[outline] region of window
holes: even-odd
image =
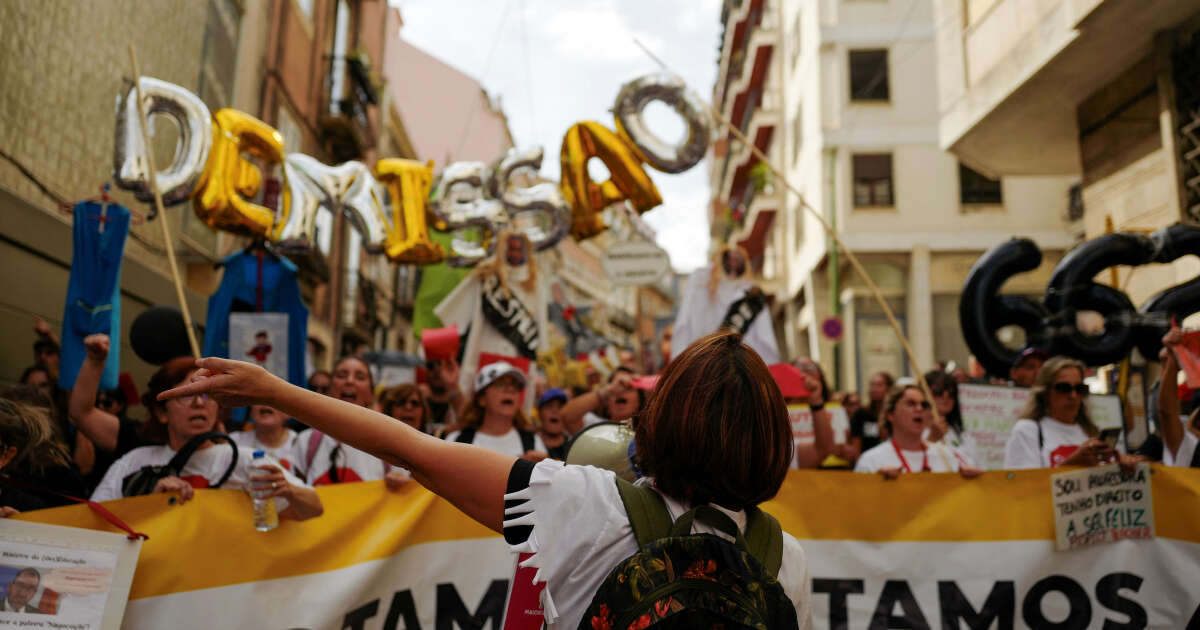
[[[284,104],[279,104],[276,121],[276,128],[284,139],[284,147],[287,152],[302,152],[304,148],[303,145],[303,133],[300,126],[292,115],[289,108]]]
[[[893,206],[892,158],[891,154],[864,154],[853,156],[852,161],[854,190],[854,207],[885,206]]]
[[[791,67],[794,69],[799,59],[801,48],[802,9],[797,8],[793,30],[792,52],[791,63]]]
[[[1001,181],[990,179],[960,163],[959,166],[960,200],[962,204],[1002,204]]]
[[[798,103],[792,125],[793,137],[792,139],[793,143],[792,147],[793,151],[793,162],[798,161],[798,154],[803,142],[803,103]]]
[[[306,19],[312,20],[313,0],[295,0],[296,4]]]
[[[347,234],[344,256],[345,263],[345,286],[343,294],[343,321],[348,325],[352,325],[356,322],[359,281],[359,272],[362,250],[362,237],[357,228],[347,221],[345,227]]]
[[[888,69],[888,52],[885,48],[875,50],[866,50],[850,51],[849,56],[851,101],[886,101],[890,99]]]

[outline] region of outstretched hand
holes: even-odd
[[[255,404],[271,404],[273,391],[284,382],[272,375],[260,366],[245,362],[219,358],[210,357],[197,360],[197,366],[201,368],[184,384],[159,394],[157,399],[161,400],[198,394],[206,394],[211,397],[222,407],[237,407]]]

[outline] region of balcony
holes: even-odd
[[[367,148],[373,146],[376,135],[370,118],[369,107],[378,105],[379,99],[370,68],[365,58],[359,55],[327,57],[329,69],[325,76],[321,108],[317,123],[321,141],[336,163],[361,158]]]

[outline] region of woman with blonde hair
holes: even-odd
[[[69,466],[69,456],[57,438],[49,413],[44,409],[5,398],[0,398],[0,471],[23,465],[30,470],[37,471],[48,468]],[[0,484],[0,517],[7,517],[17,513],[47,507],[37,497],[5,484]]]
[[[1100,439],[1098,429],[1090,417],[1086,401],[1090,392],[1088,386],[1082,382],[1087,368],[1082,362],[1065,356],[1055,356],[1044,363],[1031,389],[1031,397],[1011,431],[1005,452],[1005,469],[1052,468],[1063,465],[1092,466],[1116,461],[1128,466],[1136,462],[1137,458],[1117,453],[1113,446]]]

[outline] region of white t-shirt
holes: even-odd
[[[292,461],[297,475],[302,475],[311,486],[330,485],[334,483],[329,471],[333,468],[331,456],[336,458],[338,483],[345,483],[363,481],[373,481],[383,479],[391,467],[379,458],[340,442],[327,435],[322,435],[309,465],[307,456],[313,429],[308,429],[301,433],[295,441],[295,449]]]
[[[923,472],[927,467],[929,472],[957,472],[964,466],[972,465],[969,459],[956,448],[941,443],[927,444],[925,450],[897,450],[892,440],[889,439],[862,453],[855,466],[855,472],[874,473],[886,468],[898,468],[903,472]]]
[[[525,454],[519,433],[514,427],[504,434],[499,436],[486,434],[477,430],[472,445],[515,457],[521,457]],[[533,450],[547,453],[547,449],[540,436],[534,433]],[[455,442],[462,431],[454,431],[445,437],[446,442]]]
[[[1164,447],[1163,454],[1163,464],[1170,466],[1189,467],[1200,442],[1196,435],[1185,427],[1183,430],[1182,440],[1176,453],[1172,454],[1168,449]]]
[[[1012,429],[1005,450],[1004,469],[1050,468],[1058,466],[1069,457],[1089,438],[1079,423],[1068,424],[1046,417],[1036,422],[1029,419],[1017,420]],[[1040,423],[1043,440],[1042,448],[1038,448],[1038,429]]]
[[[731,305],[743,297],[754,283],[744,278],[734,279],[722,276],[711,299],[708,286],[712,267],[707,266],[693,272],[687,280],[674,325],[672,341],[672,355],[677,356],[688,346],[699,338],[717,331]],[[759,354],[767,365],[780,362],[778,346],[768,307],[764,307],[751,323],[743,337],[743,342]]]
[[[588,411],[583,414],[582,421],[584,427],[608,421],[607,419],[597,414],[593,411]]]
[[[535,554],[524,565],[539,568],[539,581],[547,584],[540,597],[548,630],[577,628],[596,591],[613,568],[639,549],[611,471],[588,466],[565,465],[557,460],[544,460],[534,466],[528,487],[505,496],[506,500],[528,500],[514,509],[504,526],[532,525],[533,529],[527,541],[513,546],[514,552]],[[811,629],[811,583],[804,551],[796,539],[784,531],[783,560],[777,579],[795,606],[800,630]],[[686,511],[684,507],[668,497],[664,497],[673,520]],[[719,508],[743,530],[746,524],[745,514]],[[694,532],[717,533],[711,528],[697,523]]]
[[[435,307],[434,312],[446,326],[456,325],[460,333],[467,332],[460,373],[460,386],[463,392],[472,392],[474,379],[479,367],[479,354],[485,352],[507,356],[521,356],[516,348],[506,337],[490,324],[482,309],[482,287],[479,274],[481,270],[467,276]],[[540,275],[533,292],[525,292],[520,281],[513,278],[506,284],[513,295],[533,315],[538,327],[539,350],[547,350],[549,336],[548,293]],[[525,410],[531,409],[536,398],[533,378],[528,378],[524,400]]]
[[[136,447],[116,461],[108,470],[91,497],[92,501],[105,501],[123,498],[121,485],[128,475],[146,466],[159,466],[167,464],[177,453],[167,445]],[[196,450],[189,459],[178,476],[196,489],[209,488],[218,481],[228,468],[233,452],[228,444],[221,442],[205,448]],[[220,488],[229,489],[250,490],[251,483],[250,477],[261,475],[258,471],[252,469],[253,450],[239,446],[237,464],[228,479]],[[308,486],[285,469],[284,476],[289,484]],[[276,497],[276,506],[279,511],[286,510],[289,504],[286,500]]]
[[[231,438],[239,445],[253,450],[263,450],[274,459],[287,471],[294,471],[294,461],[298,434],[293,430],[284,428],[285,440],[278,447],[269,447],[260,442],[253,430],[235,432],[231,434]]]
[[[960,432],[952,426],[949,426],[947,432],[940,441],[944,444],[957,450],[967,461],[971,466],[975,466],[978,460],[977,453],[977,448],[973,439],[970,435]]]

